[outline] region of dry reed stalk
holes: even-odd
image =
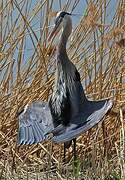
[[[32,0],[12,0],[14,1],[1,0],[0,5],[0,178],[13,179],[65,179],[73,179],[73,170],[71,153],[72,147],[67,154],[67,164],[62,163],[63,151],[62,145],[53,144],[48,141],[42,144],[29,146],[17,147],[16,142],[18,123],[17,113],[21,111],[26,104],[39,99],[46,101],[52,92],[54,78],[56,55],[56,45],[58,37],[50,44],[47,41],[52,23],[52,17],[57,14],[53,9],[54,3],[59,3],[59,8],[69,11],[74,11],[82,0],[68,0],[64,3],[60,0],[53,1],[49,0],[39,1],[32,6]],[[123,179],[125,178],[124,161],[124,129],[125,107],[125,68],[124,31],[125,29],[124,20],[125,0],[117,1],[116,9],[113,9],[115,15],[111,16],[109,7],[112,0],[104,0],[90,1],[86,0],[86,13],[81,16],[79,23],[74,29],[70,38],[67,51],[70,58],[79,70],[84,88],[87,95],[94,99],[101,99],[111,97],[114,101],[114,106],[112,110],[105,119],[103,129],[101,125],[92,129],[79,137],[77,145],[79,160],[78,168],[79,172],[79,179],[100,179],[121,177]],[[104,148],[106,152],[106,157],[104,154]]]

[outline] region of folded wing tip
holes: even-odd
[[[107,111],[111,109],[113,106],[113,101],[110,99],[108,99],[107,102]]]

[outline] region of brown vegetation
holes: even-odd
[[[65,5],[61,0],[52,1],[48,0],[38,1],[32,9],[31,5],[32,0],[1,0],[0,5],[0,179],[27,179],[31,180],[40,179],[73,179],[74,175],[79,179],[91,180],[116,179],[125,179],[125,134],[124,130],[125,108],[125,45],[125,22],[124,18],[125,10],[125,0],[119,0],[115,5],[116,9],[107,9],[111,2],[110,0],[87,1],[86,13],[80,12],[82,15],[78,24],[74,30],[69,40],[68,55],[79,71],[81,75],[83,85],[87,96],[93,99],[113,98],[114,104],[113,108],[105,118],[104,123],[98,125],[78,138],[77,144],[78,160],[76,168],[73,165],[73,160],[71,155],[72,147],[67,154],[67,162],[63,163],[63,145],[58,145],[48,141],[37,145],[18,147],[16,143],[18,124],[18,119],[17,115],[27,103],[40,99],[43,100],[48,100],[49,95],[52,93],[55,68],[55,55],[57,36],[51,44],[47,42],[47,38],[51,30],[49,27],[54,15],[52,8],[55,3],[59,3],[60,9],[64,9],[68,11],[74,10],[80,2],[79,0],[67,0]],[[39,29],[34,28],[36,22],[39,22]],[[114,11],[114,16],[110,16],[110,11]],[[24,57],[28,52],[30,55]],[[27,46],[28,42],[31,45]],[[28,47],[32,48],[29,51]]]

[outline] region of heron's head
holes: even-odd
[[[52,38],[53,37],[55,37],[60,30],[61,28],[65,28],[65,27],[68,22],[68,27],[70,32],[72,28],[72,22],[70,17],[72,14],[67,12],[61,11],[59,12],[58,12],[56,16],[55,23],[54,27],[50,35],[48,40],[50,41]]]

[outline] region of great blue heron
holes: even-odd
[[[80,79],[80,75],[75,66],[69,59],[66,50],[66,46],[69,35],[70,36],[72,29],[72,25],[71,14],[66,12],[59,12],[56,17],[55,26],[51,34],[50,35],[49,40],[62,28],[63,30],[59,44],[58,48],[57,57],[57,63],[55,83],[55,87],[52,95],[49,101],[50,102],[36,101],[30,104],[25,107],[23,112],[19,116],[19,123],[18,144],[32,144],[40,142],[48,138],[48,133],[53,133],[52,140],[57,143],[63,142],[67,148],[70,146],[72,140],[74,139],[82,133],[86,131],[92,127],[100,121],[112,106],[112,101],[108,99],[97,101],[91,101],[86,98]]]

